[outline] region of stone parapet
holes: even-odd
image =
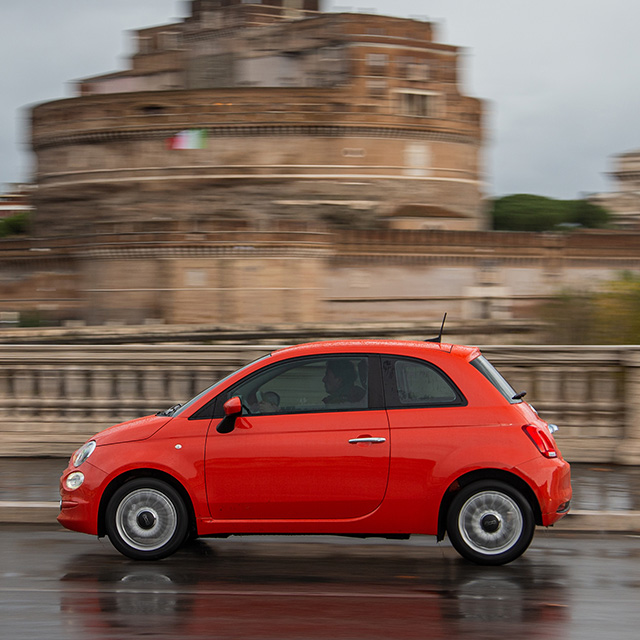
[[[183,402],[240,366],[270,351],[277,336],[274,332],[271,345],[267,344],[265,335],[253,344],[218,345],[40,346],[0,347],[0,456],[67,456],[95,432],[121,421],[152,413],[178,402]],[[640,361],[640,347],[540,347],[490,346],[482,350],[518,390],[528,390],[527,398],[547,421],[559,424],[557,440],[566,458],[573,462],[640,464],[639,426],[640,387],[636,379]]]
[[[615,452],[617,460],[623,464],[640,464],[640,351],[632,350],[625,353],[625,401],[626,415],[624,437],[620,439]]]

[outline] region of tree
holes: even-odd
[[[607,210],[600,206],[589,202],[585,200],[577,200],[573,202],[572,222],[586,228],[602,228],[608,226],[612,217]]]
[[[515,194],[493,200],[490,212],[492,218],[494,230],[523,231],[540,232],[558,230],[568,226],[577,226],[589,228],[599,228],[606,227],[610,220],[610,215],[604,208],[583,200],[559,200],[537,195],[523,194]]]
[[[0,220],[0,238],[18,234],[23,234],[27,232],[29,220],[27,214],[23,213],[5,218]]]
[[[556,296],[541,308],[541,318],[547,326],[547,335],[546,342],[550,344],[640,344],[640,275],[624,271],[618,279],[608,283],[598,292],[586,292],[566,291]]]

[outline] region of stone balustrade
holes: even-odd
[[[640,464],[640,407],[634,398],[640,394],[640,377],[637,372],[640,361],[640,348],[623,346],[493,346],[483,348],[483,352],[498,368],[517,391],[527,390],[526,400],[532,404],[544,419],[559,426],[556,438],[565,457],[570,461],[630,464]]]
[[[103,346],[22,345],[0,347],[0,456],[67,456],[94,433],[112,424],[151,413],[185,400],[242,365],[264,354],[271,348],[263,345],[169,345]],[[574,462],[640,464],[640,347],[490,346],[482,350],[518,391],[527,390],[527,398],[545,419],[560,426],[557,439],[566,458]]]

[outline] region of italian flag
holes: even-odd
[[[190,129],[181,131],[174,136],[167,139],[167,147],[170,149],[204,149],[206,146],[207,137],[206,130],[202,129]]]

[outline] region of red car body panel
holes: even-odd
[[[317,519],[336,520],[361,518],[375,511],[385,496],[389,471],[390,437],[386,411],[338,412],[328,414],[247,416],[239,419],[235,431],[222,438],[213,428],[209,431],[205,470],[211,517],[216,520],[278,520],[285,519],[298,520]],[[387,441],[378,445],[366,444],[349,445],[348,439],[360,437],[381,437]]]
[[[101,536],[100,515],[112,488],[131,475],[154,475],[168,479],[189,498],[199,535],[245,533],[438,534],[440,507],[448,491],[468,474],[489,471],[517,479],[529,488],[541,513],[541,525],[551,525],[565,514],[557,511],[571,500],[570,469],[558,451],[556,458],[545,458],[521,428],[527,423],[547,429],[533,409],[524,402],[510,402],[469,362],[481,354],[477,348],[418,342],[384,341],[336,341],[303,345],[280,350],[241,369],[202,394],[174,417],[151,416],[112,427],[94,436],[97,446],[90,458],[76,469],[71,462],[61,478],[62,507],[58,520],[67,528]],[[239,417],[231,434],[216,431],[220,418],[188,419],[220,393],[259,370],[289,359],[330,354],[379,354],[425,360],[443,371],[464,395],[465,403],[459,406],[320,411],[300,414],[248,415]],[[84,485],[70,492],[64,481],[75,470],[85,475]],[[349,439],[375,438],[376,442],[349,443]]]

